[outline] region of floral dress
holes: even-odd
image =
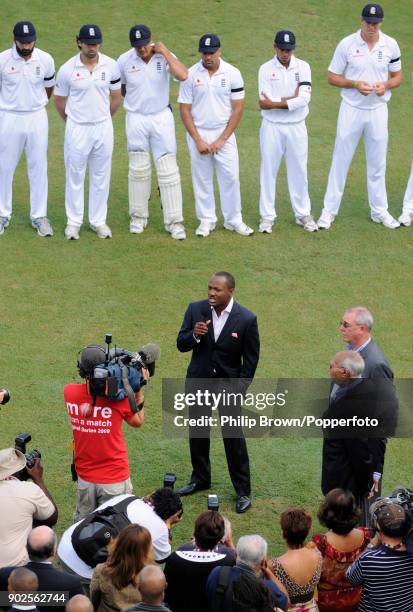
[[[312,539],[323,557],[323,568],[320,581],[318,587],[318,604],[320,612],[330,612],[335,609],[340,610],[340,612],[356,612],[358,608],[361,592],[361,587],[353,587],[346,578],[346,570],[359,556],[366,548],[371,539],[371,533],[369,529],[361,527],[359,528],[363,533],[363,541],[357,548],[349,552],[343,552],[339,551],[329,544],[325,535],[319,534],[314,535]]]

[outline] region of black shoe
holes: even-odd
[[[204,484],[196,482],[191,482],[189,483],[178,490],[178,494],[181,496],[191,495],[192,494],[199,491],[210,489],[210,485],[208,484]]]
[[[245,512],[251,507],[252,503],[250,497],[246,496],[239,496],[237,497],[236,506],[236,512],[239,513],[243,513]]]

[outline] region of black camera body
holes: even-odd
[[[26,467],[30,469],[34,466],[35,459],[39,458],[40,459],[42,455],[39,450],[35,449],[34,448],[31,452],[27,452],[26,446],[31,440],[31,436],[28,432],[24,432],[20,434],[15,438],[15,449],[18,450],[24,454],[26,459]]]

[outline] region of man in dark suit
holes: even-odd
[[[352,491],[359,505],[363,510],[365,524],[368,524],[368,498],[372,493],[377,473],[382,475],[386,445],[386,435],[393,432],[397,415],[397,401],[392,384],[387,380],[382,381],[361,377],[366,365],[360,354],[354,351],[343,351],[334,356],[330,365],[330,374],[334,383],[330,397],[328,410],[323,416],[330,419],[350,419],[356,416],[359,422],[367,417],[378,420],[378,427],[361,429],[359,425],[347,427],[337,427],[324,432],[322,474],[322,491],[325,495],[335,487]]]
[[[235,281],[232,275],[227,272],[217,272],[210,280],[208,286],[208,299],[192,303],[188,307],[177,340],[177,346],[180,352],[192,351],[192,357],[187,372],[187,390],[206,389],[221,389],[231,387],[230,392],[245,393],[254,376],[258,364],[260,343],[256,315],[233,300]],[[249,460],[246,443],[240,426],[234,438],[233,433],[222,430],[229,473],[237,496],[236,511],[240,513],[245,512],[251,505],[251,494]],[[209,430],[202,432],[190,431],[190,451],[193,470],[189,484],[179,491],[180,495],[189,495],[199,490],[208,489],[211,483],[211,470],[209,454],[210,445]],[[229,414],[238,417],[241,413],[241,401],[234,403]],[[224,413],[224,407],[219,406],[220,414]],[[237,379],[231,385],[227,379]]]
[[[47,526],[40,526],[33,529],[29,534],[27,542],[27,548],[29,556],[29,561],[24,567],[37,575],[39,586],[38,591],[69,591],[69,597],[83,593],[79,577],[59,570],[55,569],[52,564],[56,551],[57,538],[53,530]],[[0,591],[7,591],[7,584],[10,575],[15,568],[13,567],[5,567],[0,570]],[[62,608],[61,605],[43,607],[39,605],[40,612],[61,612]]]

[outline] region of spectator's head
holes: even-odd
[[[286,541],[289,548],[301,548],[304,544],[306,537],[307,537],[311,527],[312,521],[310,514],[301,508],[289,508],[282,513],[280,521],[283,537]]]
[[[361,513],[357,506],[354,495],[350,492],[336,487],[327,494],[318,511],[318,517],[320,524],[326,527],[338,535],[347,535],[358,524]]]
[[[261,536],[256,534],[254,535],[247,535],[243,536],[238,540],[237,547],[237,562],[241,562],[247,565],[252,569],[258,569],[267,556],[267,552],[268,548],[267,543]]]
[[[409,520],[403,507],[396,503],[389,503],[382,507],[378,512],[376,521],[378,531],[385,536],[392,538],[403,538],[407,535],[409,528]]]
[[[195,522],[194,535],[196,545],[202,550],[211,550],[220,542],[224,535],[225,531],[225,525],[223,517],[219,512],[212,510],[208,510],[201,513],[197,518]]]
[[[179,494],[169,487],[162,487],[164,488],[157,489],[149,498],[155,512],[161,519],[171,525],[177,522],[181,519],[183,512],[182,502]]]
[[[153,555],[152,542],[150,532],[146,528],[136,524],[131,524],[124,528],[114,540],[110,544],[108,548],[108,558],[103,572],[109,575],[115,587],[120,590],[130,584],[134,584],[137,576],[143,567],[153,562]]]
[[[356,378],[360,378],[365,367],[365,363],[361,355],[355,351],[341,351],[333,357],[330,363],[330,376],[337,384],[342,385],[350,383]]]
[[[260,581],[253,575],[246,573],[242,573],[239,577],[234,580],[232,584],[232,612],[274,612],[274,605],[271,594],[267,586]]]
[[[360,347],[363,343],[367,341],[370,335],[373,324],[373,318],[369,310],[362,306],[348,308],[345,312],[340,323],[340,330],[344,342],[349,343],[353,349]]]
[[[0,481],[8,479],[12,476],[17,474],[26,467],[26,462],[25,455],[17,449],[11,448],[8,448],[0,450]]]
[[[50,527],[44,525],[32,529],[28,537],[26,545],[30,561],[39,562],[53,559],[56,551],[57,539],[56,535]]]
[[[94,370],[95,366],[103,364],[105,362],[106,354],[106,350],[104,346],[93,344],[91,344],[82,349],[80,356],[77,363],[80,376],[83,378],[87,378],[92,375]]]
[[[93,612],[93,606],[89,598],[81,594],[77,594],[70,599],[67,603],[65,609],[66,612]]]
[[[36,574],[26,568],[20,567],[13,570],[10,574],[8,580],[8,591],[12,593],[17,593],[34,592],[38,590],[38,579]]]
[[[167,584],[163,571],[160,567],[153,565],[148,565],[142,569],[139,575],[139,581],[138,588],[141,594],[142,601],[154,605],[158,605],[162,603],[164,598],[164,594]]]

